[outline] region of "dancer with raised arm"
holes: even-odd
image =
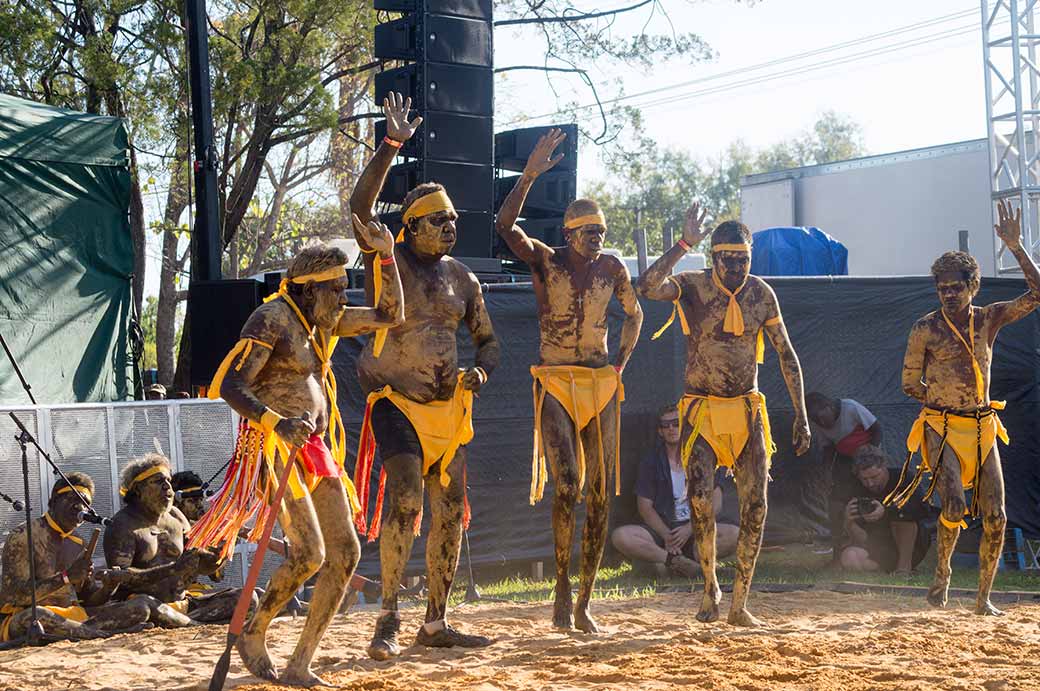
[[[687,466],[689,492],[705,586],[704,595],[697,619],[703,623],[718,620],[721,595],[716,576],[716,530],[712,499],[715,470],[719,465],[733,468],[740,507],[740,524],[737,549],[737,569],[728,621],[736,625],[757,626],[762,623],[747,611],[747,597],[760,548],[767,507],[766,492],[771,455],[774,451],[765,399],[757,386],[758,364],[764,360],[764,333],[778,353],[781,370],[795,410],[792,438],[797,455],[806,453],[810,440],[800,365],[783,322],[778,301],[772,289],[760,278],[750,275],[751,234],[747,227],[733,220],[719,224],[711,234],[711,269],[671,274],[679,259],[708,235],[701,228],[705,215],[696,203],[688,210],[682,238],[639,277],[636,290],[646,298],[674,302],[673,317],[654,335],[656,339],[677,316],[687,341],[685,393],[679,404],[683,464]]]
[[[595,201],[582,198],[571,203],[564,214],[565,247],[553,248],[529,236],[515,223],[536,177],[556,166],[563,156],[552,154],[566,136],[554,128],[539,139],[520,177],[499,211],[495,228],[515,255],[530,266],[538,308],[540,335],[539,364],[530,368],[534,379],[535,428],[531,496],[532,505],[543,495],[547,457],[554,478],[553,527],[557,576],[554,601],[553,625],[595,634],[600,630],[589,612],[589,604],[607,536],[609,499],[607,478],[613,473],[616,494],[619,490],[620,402],[624,399],[620,375],[638,340],[643,316],[626,267],[618,258],[602,254],[607,222]],[[588,501],[582,540],[579,592],[572,609],[569,569],[575,523],[575,505],[587,491]],[[618,300],[625,314],[620,345],[612,366],[609,360],[607,310],[613,296]]]
[[[436,183],[423,183],[408,193],[402,202],[404,224],[395,251],[406,303],[404,323],[371,338],[357,361],[362,388],[369,394],[355,475],[362,505],[366,506],[374,453],[378,443],[382,463],[376,507],[371,527],[362,511],[358,516],[358,530],[373,539],[380,534],[383,605],[368,652],[373,659],[384,660],[399,655],[398,591],[421,519],[424,483],[428,490],[432,514],[426,551],[429,597],[425,620],[416,637],[417,644],[435,647],[483,647],[493,642],[486,637],[461,633],[447,623],[447,604],[459,557],[463,530],[470,517],[465,490],[466,445],[473,437],[472,414],[474,397],[499,361],[499,349],[476,276],[463,264],[448,255],[455,243],[457,214],[445,188]],[[383,104],[388,133],[359,179],[350,201],[352,211],[365,222],[376,217],[374,206],[399,148],[412,136],[422,120],[407,121],[411,101],[393,93]],[[383,279],[372,246],[358,238],[365,262],[366,293],[378,297]],[[455,336],[461,324],[468,329],[475,347],[475,365],[460,371]],[[386,521],[381,520],[384,494],[388,501]]]
[[[1004,402],[990,400],[989,389],[993,345],[1000,328],[1030,314],[1040,303],[1040,273],[1021,242],[1020,211],[1013,214],[1009,203],[999,202],[996,233],[1018,261],[1030,290],[1014,300],[978,307],[971,304],[980,287],[980,270],[975,258],[964,252],[948,252],[936,259],[931,268],[941,308],[919,319],[910,332],[902,373],[903,392],[924,404],[907,440],[909,454],[896,490],[885,501],[901,506],[912,498],[926,471],[933,475],[924,500],[937,490],[943,506],[937,527],[938,564],[927,598],[933,606],[943,607],[947,604],[953,550],[967,515],[982,517],[983,533],[979,549],[979,582],[975,614],[1002,615],[990,601],[990,593],[1002,550],[1006,521],[1003,477],[996,440],[1010,441],[996,411],[1004,409]],[[922,462],[913,480],[901,488],[915,451],[921,451]],[[965,489],[973,489],[970,508],[965,501]]]

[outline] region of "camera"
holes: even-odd
[[[870,498],[861,498],[856,498],[856,508],[857,512],[861,517],[871,513],[875,510],[874,505],[877,500]]]

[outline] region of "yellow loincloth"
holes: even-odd
[[[474,393],[462,386],[463,373],[459,372],[453,397],[447,401],[416,402],[395,391],[388,385],[368,394],[361,433],[355,473],[355,485],[360,488],[359,503],[365,509],[355,514],[355,523],[360,534],[367,534],[371,542],[379,533],[383,497],[385,486],[385,467],[381,471],[376,505],[371,527],[369,528],[366,514],[371,473],[376,445],[371,425],[371,412],[376,402],[386,398],[405,415],[415,431],[423,452],[422,476],[439,463],[438,473],[441,486],[448,487],[450,483],[448,469],[459,448],[469,443],[474,435],[472,416]],[[464,525],[468,525],[468,500],[464,509]],[[417,534],[421,515],[414,528]]]
[[[927,472],[932,473],[932,479],[923,500],[928,501],[935,489],[943,450],[947,445],[954,451],[960,463],[962,487],[966,490],[974,488],[982,466],[996,444],[998,438],[1006,445],[1010,442],[1007,432],[996,412],[1005,408],[1005,401],[991,401],[989,407],[982,409],[975,415],[962,415],[924,407],[912,427],[907,439],[908,454],[895,489],[885,500],[885,504],[894,503],[900,508],[911,498]],[[901,489],[914,455],[920,449],[922,462],[910,484]],[[934,430],[941,438],[939,449],[933,452],[925,441],[925,426]],[[974,517],[978,514],[977,493],[973,493],[972,504],[966,513]],[[965,522],[961,520],[960,527],[968,527]]]
[[[586,477],[586,462],[581,433],[592,419],[596,419],[598,439],[598,458],[600,470],[600,490],[606,494],[606,471],[601,426],[599,415],[611,401],[617,398],[616,412],[615,493],[620,495],[620,404],[624,399],[624,390],[620,374],[612,365],[596,368],[568,365],[532,366],[534,411],[534,434],[531,483],[529,501],[532,506],[542,498],[548,475],[544,446],[544,438],[541,432],[543,406],[546,394],[556,399],[567,412],[575,426],[575,455],[578,468],[579,502]]]
[[[710,445],[716,455],[716,466],[732,467],[748,442],[756,416],[761,416],[766,451],[768,468],[776,448],[771,436],[771,432],[764,394],[756,390],[740,396],[730,398],[706,395],[686,394],[680,400],[678,406],[681,437],[684,424],[691,424],[692,430],[682,450],[682,461],[685,468],[688,464],[696,438],[701,437]]]
[[[53,605],[37,605],[41,608],[70,620],[80,623],[86,622],[89,616],[83,607],[74,605],[65,607]],[[10,605],[4,605],[0,607],[0,614],[6,615],[0,624],[0,642],[8,642],[10,639],[10,627],[13,617],[17,614],[29,608],[15,608]]]

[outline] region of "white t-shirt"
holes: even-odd
[[[690,505],[687,496],[686,479],[687,481],[685,470],[682,469],[678,470],[671,469],[671,476],[673,492],[673,497],[675,504],[675,521],[682,522],[690,521]]]
[[[818,425],[819,435],[834,445],[853,432],[859,427],[866,430],[873,426],[877,419],[869,410],[855,400],[849,399],[840,399],[840,413],[833,427],[828,428]]]

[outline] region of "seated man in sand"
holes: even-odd
[[[120,491],[125,505],[114,517],[104,536],[104,551],[109,567],[126,569],[128,574],[122,581],[117,595],[124,597],[149,594],[198,622],[213,623],[229,621],[241,589],[230,588],[212,592],[188,588],[202,575],[212,575],[218,568],[217,554],[209,550],[184,550],[184,538],[191,525],[183,513],[173,505],[172,476],[168,459],[160,454],[151,453],[128,464],[122,473]]]
[[[637,507],[642,523],[619,526],[613,532],[611,538],[614,547],[633,562],[647,562],[654,565],[659,574],[669,571],[693,578],[699,571],[696,541],[693,537],[686,473],[682,464],[679,447],[680,436],[678,410],[673,404],[659,411],[657,426],[659,441],[652,452],[645,456],[639,467],[635,490]],[[719,521],[716,525],[716,552],[718,556],[730,556],[736,549],[739,526]],[[717,470],[712,499],[715,516],[721,516],[723,494],[721,485],[728,481],[725,467]]]
[[[887,455],[878,447],[866,444],[857,450],[853,464],[853,496],[844,507],[844,535],[838,551],[841,567],[847,570],[869,572],[883,571],[909,575],[923,559],[930,546],[930,531],[927,523],[933,514],[931,508],[923,499],[924,489],[919,487],[908,501],[900,507],[883,505],[883,500],[897,487],[900,474],[898,467],[890,468]]]
[[[187,619],[150,597],[124,602],[108,602],[122,575],[105,570],[94,573],[91,558],[81,539],[71,533],[82,524],[81,514],[93,499],[94,483],[87,474],[72,471],[67,475],[69,482],[59,479],[53,487],[45,514],[33,520],[31,527],[36,576],[37,617],[46,635],[76,640],[107,637],[112,634],[141,630],[149,620],[172,626],[187,623]],[[22,524],[8,535],[3,547],[0,583],[0,643],[24,637],[31,622],[31,582],[28,555],[28,533],[26,524]]]

